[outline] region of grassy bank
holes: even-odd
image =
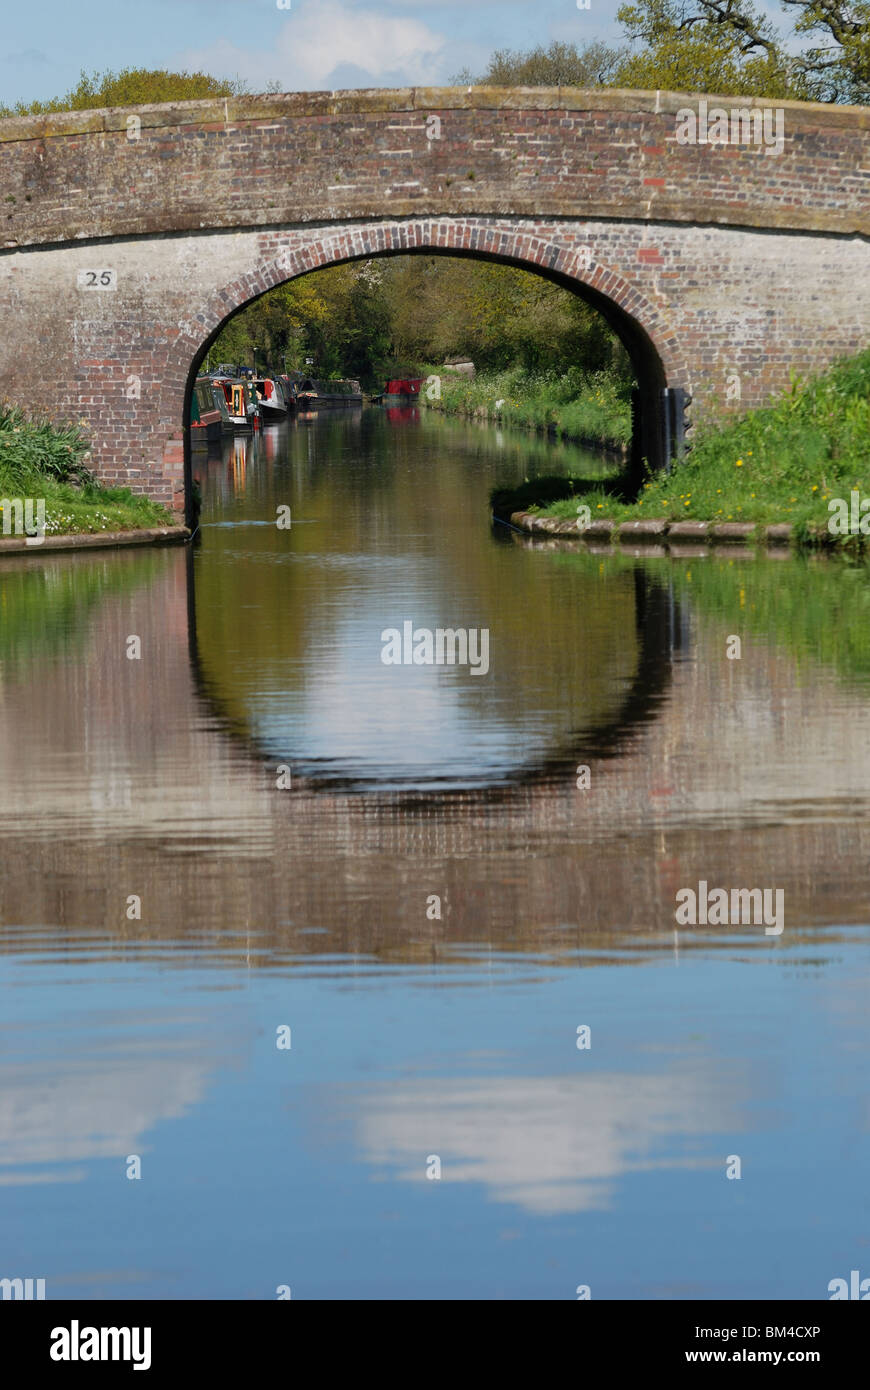
[[[43,498],[45,509],[45,535],[53,535],[132,530],[175,524],[177,518],[166,508],[125,488],[104,488],[94,481],[87,468],[88,442],[77,425],[55,426],[43,421],[30,420],[16,407],[0,406],[0,499],[32,501],[31,517],[38,516],[36,503]],[[15,514],[7,515],[3,508],[2,534],[15,534]]]
[[[551,434],[564,440],[625,452],[629,446],[631,437],[630,383],[606,373],[583,374],[573,369],[563,372],[533,372],[517,367],[496,373],[482,373],[473,379],[451,374],[442,367],[426,367],[423,374],[439,376],[441,383],[441,399],[431,400],[425,392],[421,397],[425,405],[449,414],[469,417]]]
[[[540,479],[512,493],[493,494],[498,509],[531,510],[563,518],[576,517],[578,502],[588,504],[592,515],[621,521],[638,519],[697,520],[716,522],[791,523],[799,540],[821,533],[827,536],[832,498],[849,502],[851,490],[858,489],[862,498],[870,495],[870,349],[809,382],[796,383],[787,395],[733,423],[701,432],[689,455],[668,475],[649,476],[638,497],[629,499],[616,482],[588,483],[581,479]],[[838,539],[854,543],[863,537],[845,536]]]

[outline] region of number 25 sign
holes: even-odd
[[[98,269],[94,270],[79,270],[77,274],[77,288],[91,290],[115,290],[117,286],[117,272],[112,269]]]

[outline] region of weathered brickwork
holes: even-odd
[[[692,394],[695,423],[713,408],[747,408],[788,387],[791,371],[810,372],[866,344],[870,322],[870,111],[783,104],[783,148],[778,155],[754,145],[703,146],[676,143],[676,112],[701,100],[664,93],[475,91],[344,93],[185,103],[128,111],[78,113],[0,121],[4,243],[0,256],[0,395],[88,423],[98,475],[178,505],[184,492],[183,412],[192,365],[229,314],[284,279],[351,258],[425,249],[481,255],[538,270],[583,295],[602,310],[629,346],[644,385],[683,386]],[[707,97],[708,104],[774,109],[774,103]]]

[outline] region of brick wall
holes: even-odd
[[[662,93],[473,90],[294,95],[21,118],[0,122],[3,244],[0,254],[0,396],[88,423],[98,474],[171,503],[182,495],[184,393],[192,363],[227,315],[285,278],[351,257],[420,249],[466,252],[527,266],[577,290],[604,311],[625,338],[646,383],[684,386],[694,395],[694,421],[713,410],[747,408],[788,387],[791,371],[810,372],[866,344],[870,314],[870,116],[863,110],[709,97],[706,103],[782,114],[783,148],[776,154],[762,144],[694,145],[677,142],[678,113],[702,99]],[[110,288],[84,288],[101,270],[114,272]]]

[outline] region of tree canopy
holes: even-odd
[[[752,0],[644,0],[643,5],[623,4],[617,16],[631,42],[643,45],[626,60],[617,75],[620,85],[706,91],[794,99],[862,104],[870,98],[870,3],[866,0],[781,0],[788,24],[782,30],[757,10]],[[815,45],[796,46],[809,34],[824,39]]]
[[[599,314],[574,295],[530,272],[474,260],[420,254],[347,264],[315,272],[281,285],[231,319],[211,348],[210,360],[252,365],[256,363],[302,370],[310,357],[315,375],[359,378],[369,386],[390,375],[410,373],[453,357],[469,357],[482,369],[499,369],[519,365],[538,371],[561,370],[569,363],[589,371],[612,367],[627,371],[627,359]]]
[[[600,85],[620,85],[613,80],[626,51],[597,41],[592,41],[578,48],[574,43],[554,42],[547,47],[540,46],[528,51],[496,50],[490,58],[486,71],[475,78],[467,68],[456,74],[452,80],[458,85],[526,86],[558,86],[584,88]]]
[[[634,47],[620,66],[619,77],[621,86],[643,90],[651,88],[691,92],[697,91],[787,99],[799,96],[794,75],[771,22],[757,15],[750,0],[741,0],[745,22],[753,28],[751,41],[734,8],[736,0],[645,0],[642,5],[625,4],[617,15]],[[723,17],[727,9],[731,18]]]
[[[783,19],[779,25],[758,10],[752,0],[646,0],[641,4],[624,3],[617,14],[627,42],[616,48],[594,41],[581,46],[559,42],[525,51],[495,50],[484,72],[473,77],[467,69],[456,75],[455,82],[508,86],[603,86],[649,90],[658,89],[860,104],[870,101],[870,0],[781,0]]]
[[[117,73],[110,71],[87,73],[83,70],[76,86],[61,97],[27,103],[19,102],[14,107],[0,106],[0,116],[27,115],[65,111],[134,106],[215,97],[242,95],[248,90],[247,84],[238,79],[228,80],[219,79],[200,72],[176,72],[128,67]]]

